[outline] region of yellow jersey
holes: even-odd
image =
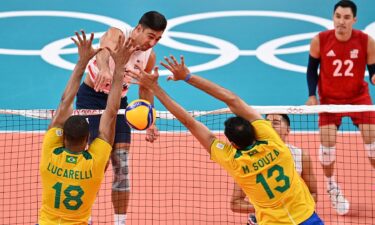
[[[59,128],[51,128],[46,133],[43,141],[41,161],[39,167],[42,180],[42,205],[40,210],[39,225],[52,225],[56,224],[63,225],[68,225],[87,224],[89,218],[91,214],[91,209],[94,202],[101,183],[104,177],[105,167],[109,159],[112,148],[110,144],[101,139],[97,138],[91,143],[87,151],[83,151],[78,153],[72,152],[68,149],[64,148],[63,139],[63,129]]]
[[[256,217],[260,225],[300,224],[306,220],[313,214],[315,207],[315,203],[306,185],[295,169],[294,162],[291,152],[273,128],[270,122],[265,120],[257,120],[251,123],[255,130],[256,138],[256,142],[252,145],[245,149],[239,150],[227,143],[216,140],[211,144],[211,159],[221,165],[234,179],[240,186],[254,206],[256,213]]]

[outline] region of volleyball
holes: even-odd
[[[156,119],[156,111],[151,103],[145,100],[141,99],[138,99],[133,101],[126,107],[125,112],[125,116],[126,120],[130,127],[131,127],[137,130],[144,130],[148,128],[153,125]]]

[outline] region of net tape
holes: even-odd
[[[275,113],[280,114],[313,114],[325,112],[332,113],[354,112],[375,111],[375,105],[322,105],[310,106],[303,105],[299,106],[251,106],[261,114],[271,114]],[[21,116],[32,118],[43,119],[51,119],[57,110],[45,109],[30,109],[26,110],[4,109],[0,109],[0,114],[16,115]],[[230,114],[232,113],[229,108],[223,108],[215,110],[207,111],[202,111],[194,110],[189,112],[193,117],[206,116],[204,115],[226,114]],[[82,109],[73,110],[73,115],[80,115],[84,116],[91,115],[98,115],[102,114],[105,110]],[[164,119],[175,119],[174,115],[167,111],[157,111],[157,118]],[[117,114],[124,114],[125,110],[121,108]]]

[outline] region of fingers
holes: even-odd
[[[168,65],[163,62],[160,62],[161,65],[170,71],[172,71],[172,68]]]
[[[154,76],[159,77],[159,73],[158,72],[159,68],[157,65],[154,69]]]
[[[80,43],[82,42],[82,39],[76,30],[75,34],[77,38]]]
[[[177,60],[176,59],[172,54],[170,57],[173,61],[174,62],[174,66],[177,66],[178,64]]]
[[[86,42],[86,35],[84,31],[85,30],[80,29],[82,30],[80,30],[82,34],[83,40],[84,41]]]
[[[100,89],[101,85],[103,82],[104,78],[101,76],[97,76],[94,84],[94,89],[97,93]]]
[[[72,36],[71,39],[75,44],[75,45],[79,46],[79,44],[77,40],[75,40]]]
[[[89,43],[91,46],[94,38],[94,33],[91,33],[90,36]]]
[[[181,66],[184,67],[185,67],[184,58],[184,56],[182,55],[180,56]]]
[[[164,59],[167,63],[168,61],[169,66],[172,66],[173,65],[170,61],[168,57],[164,57]]]
[[[137,80],[140,78],[140,74],[138,73],[133,72],[135,71],[127,71],[126,75],[134,79],[138,79]]]

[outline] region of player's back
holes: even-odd
[[[368,35],[358,30],[353,30],[351,38],[347,41],[343,42],[337,40],[334,30],[329,30],[320,33],[319,35],[321,63],[319,81],[319,94],[321,98],[338,99],[336,100],[345,99],[352,99],[362,94],[368,92],[368,85],[364,80],[364,76],[366,67],[367,53],[367,49]]]
[[[246,149],[238,150],[229,145],[216,140],[211,149],[211,157],[228,171],[243,190],[255,208],[257,218],[260,222],[259,224],[275,225],[280,224],[298,224],[308,219],[314,213],[315,203],[307,187],[298,174],[294,166],[294,161],[291,153],[287,146],[283,143],[268,121],[262,120],[257,120],[251,124],[256,131],[257,141]]]
[[[93,205],[102,180],[104,176],[104,172],[105,166],[109,158],[111,147],[108,143],[98,138],[94,140],[87,151],[83,151],[79,153],[71,152],[70,150],[63,147],[62,136],[62,129],[57,128],[53,128],[46,132],[43,144],[42,155],[42,159],[40,165],[40,171],[42,178],[43,191],[42,196],[42,205],[40,213],[39,225],[50,224],[62,224],[66,225],[71,224],[86,224],[90,216],[92,205]]]

